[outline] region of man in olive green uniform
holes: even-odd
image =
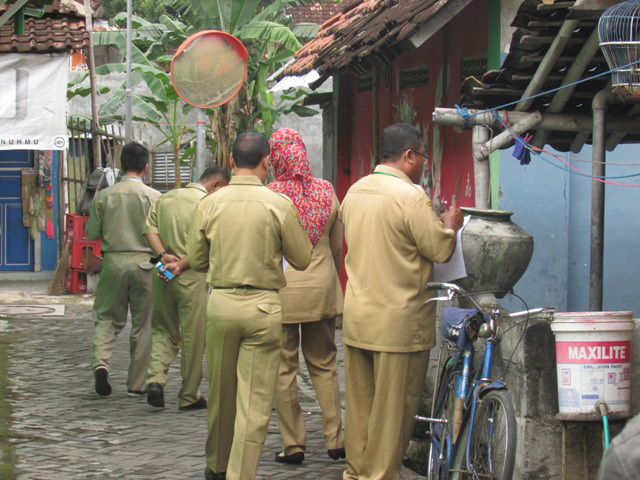
[[[95,378],[95,390],[100,395],[110,395],[112,391],[108,372],[109,362],[117,336],[126,324],[128,309],[131,313],[130,358],[127,381],[127,391],[130,396],[144,395],[145,378],[151,352],[151,337],[150,324],[152,304],[151,291],[151,265],[149,261],[152,251],[141,232],[152,203],[160,196],[159,192],[144,185],[143,179],[148,166],[149,151],[138,143],[129,143],[123,147],[121,157],[123,176],[119,183],[98,192],[93,202],[87,228],[88,240],[102,239],[103,263],[93,308],[94,325],[92,365]]]
[[[345,441],[347,468],[342,477],[346,480],[398,480],[400,473],[402,457],[409,441],[425,378],[429,349],[435,345],[435,307],[433,303],[425,304],[432,294],[425,291],[425,285],[431,279],[433,262],[441,263],[448,260],[455,248],[455,233],[462,223],[461,210],[451,207],[439,219],[434,213],[431,202],[421,187],[416,184],[420,178],[426,158],[425,148],[416,129],[403,123],[386,127],[381,136],[382,165],[377,166],[374,173],[360,180],[349,189],[341,208],[348,251],[346,262],[348,281],[345,298],[343,327],[345,348],[346,388]]]
[[[152,351],[147,376],[147,400],[150,405],[160,408],[164,407],[164,389],[170,364],[175,360],[178,352],[182,348],[181,361],[182,385],[179,394],[179,410],[204,409],[208,405],[198,389],[202,380],[202,368],[205,340],[207,289],[205,274],[190,269],[186,252],[187,238],[196,204],[205,196],[228,184],[230,177],[229,172],[217,167],[209,167],[203,173],[197,183],[190,183],[184,188],[177,188],[161,196],[152,206],[143,231],[150,245],[164,267],[176,277],[168,282],[161,279],[158,274],[153,277],[154,304],[152,318]]]
[[[262,186],[267,174],[270,149],[267,140],[258,133],[248,132],[238,136],[233,146],[231,164],[235,173],[228,186],[202,200],[196,208],[188,241],[187,253],[191,267],[197,271],[208,272],[207,281],[213,288],[208,302],[206,348],[210,386],[207,435],[205,479],[250,480],[255,478],[272,408],[281,354],[281,308],[278,290],[286,285],[283,269],[283,256],[293,268],[304,270],[309,265],[312,247],[291,200]]]

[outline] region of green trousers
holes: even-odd
[[[399,480],[403,456],[410,440],[413,429],[414,417],[418,410],[428,365],[429,350],[409,353],[394,353],[371,351],[345,345],[345,383],[346,389],[345,442],[347,470],[343,474],[343,480]]]
[[[154,298],[152,320],[152,348],[146,383],[158,383],[165,387],[170,365],[175,359],[180,349],[182,350],[180,368],[182,379],[182,384],[179,394],[179,406],[184,407],[195,403],[202,397],[199,389],[203,375],[203,361],[205,341],[207,294],[206,275],[189,269],[168,283],[153,275],[153,292]]]
[[[337,373],[337,349],[335,343],[335,318],[312,322],[289,324],[283,324],[282,353],[275,403],[280,429],[284,444],[284,454],[289,455],[306,450],[306,432],[303,415],[298,398],[297,376],[299,364],[299,345],[302,350],[310,377],[313,383],[317,400],[321,408],[324,439],[328,450],[344,447],[342,427],[339,385]]]
[[[152,310],[151,285],[151,270],[152,266],[149,262],[150,253],[108,253],[104,255],[102,269],[96,291],[93,309],[94,330],[93,337],[93,349],[91,365],[94,370],[99,366],[109,367],[109,363],[117,337],[126,324],[128,311],[131,313],[131,329],[129,338],[130,348],[130,361],[127,379],[127,390],[142,391],[145,387],[145,379],[151,353],[151,314]]]
[[[214,289],[210,294],[207,312],[207,364],[210,377],[210,390],[208,406],[208,435],[206,445],[206,459],[208,467],[215,473],[227,471],[226,480],[251,480],[255,478],[266,435],[274,398],[281,353],[281,313],[280,298],[277,291],[250,289],[240,288],[234,289]]]

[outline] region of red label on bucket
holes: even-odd
[[[631,363],[631,341],[617,341],[615,342],[556,342],[556,356],[558,364],[606,364]]]

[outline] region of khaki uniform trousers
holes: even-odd
[[[399,480],[402,459],[411,437],[413,429],[414,417],[417,412],[423,389],[428,364],[429,350],[410,353],[390,353],[365,350],[345,345],[346,388],[345,442],[347,470],[343,474],[343,480]]]
[[[129,338],[130,348],[130,361],[127,380],[127,390],[143,391],[145,387],[145,379],[151,353],[151,314],[152,310],[151,283],[151,265],[149,261],[150,254],[145,252],[133,253],[108,252],[104,254],[102,269],[96,291],[93,309],[94,330],[93,335],[93,350],[91,366],[94,370],[99,366],[109,367],[109,363],[117,337],[126,324],[128,309],[131,313],[131,329]]]
[[[153,275],[153,288],[154,302],[152,318],[152,343],[151,358],[147,374],[146,383],[158,383],[164,387],[167,382],[167,376],[170,365],[175,359],[180,349],[182,350],[180,368],[182,379],[182,384],[179,394],[179,406],[184,407],[195,403],[202,397],[199,389],[203,375],[203,360],[205,344],[207,292],[206,275],[189,269],[168,283]]]
[[[300,345],[322,412],[323,432],[327,449],[335,449],[344,447],[341,414],[341,409],[336,357],[337,353],[335,342],[335,318],[313,322],[289,324],[283,324],[282,353],[275,402],[281,432],[285,447],[284,454],[289,455],[306,450],[306,432],[302,411],[298,400],[297,375],[299,364],[298,350]]]
[[[266,435],[273,404],[281,353],[281,309],[278,291],[239,287],[234,289],[215,289],[211,292],[207,309],[207,331],[206,346],[210,388],[208,404],[208,435],[206,445],[206,459],[208,467],[215,473],[227,471],[226,480],[250,480],[255,478]]]

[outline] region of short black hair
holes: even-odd
[[[199,181],[207,180],[214,177],[219,176],[223,178],[228,182],[230,181],[231,175],[228,169],[216,166],[211,166],[206,168],[200,176]]]
[[[257,132],[244,132],[237,136],[232,148],[232,152],[236,167],[253,169],[257,167],[265,156],[270,155],[270,147],[268,141],[265,136]]]
[[[418,149],[422,142],[419,131],[411,125],[403,123],[399,123],[388,126],[384,129],[381,136],[381,155],[383,161],[393,161],[397,159],[408,149]]]
[[[134,142],[129,142],[122,149],[120,160],[123,172],[132,172],[139,173],[143,171],[149,162],[149,150],[141,144]]]

